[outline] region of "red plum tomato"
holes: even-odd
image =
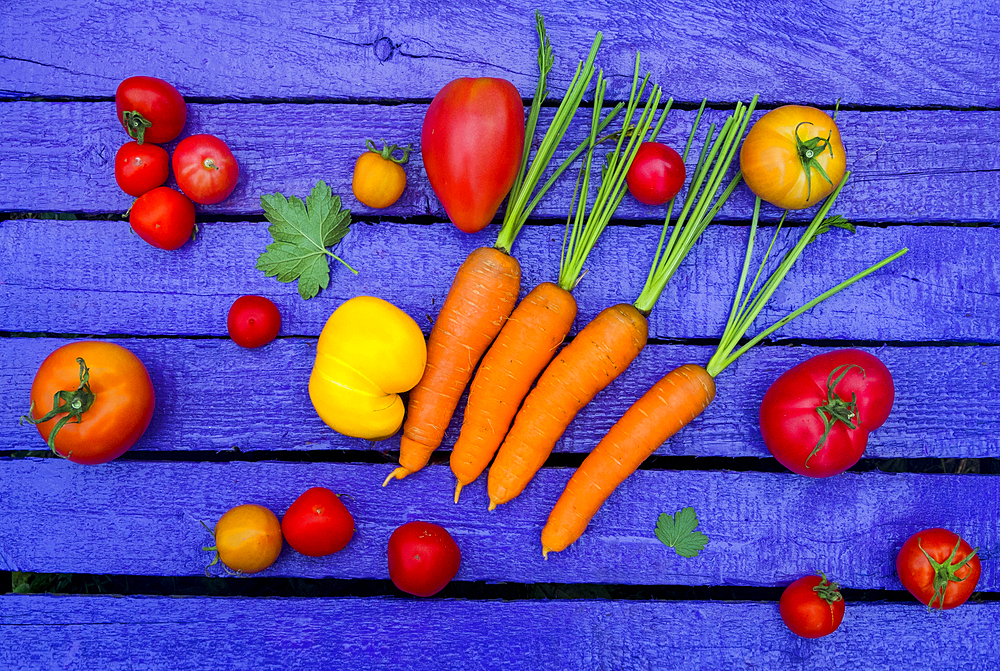
[[[164,185],[151,190],[138,198],[132,206],[129,219],[131,227],[143,240],[156,247],[166,250],[176,250],[192,238],[195,221],[195,212],[192,201],[179,192]]]
[[[891,373],[877,357],[859,350],[843,349],[814,356],[783,373],[766,391],[760,406],[760,427],[764,442],[774,457],[788,469],[801,475],[820,478],[839,474],[854,465],[864,453],[870,432],[878,428],[886,421],[894,401],[894,386]]]
[[[897,557],[897,572],[902,585],[918,600],[931,608],[942,610],[955,608],[965,602],[974,591],[981,574],[981,563],[977,554],[978,548],[974,549],[957,534],[942,528],[929,528],[912,535],[903,545]]]
[[[246,295],[238,298],[230,308],[227,319],[227,326],[230,337],[240,346],[246,348],[256,348],[269,343],[274,340],[280,330],[281,322],[281,315],[276,305],[266,297],[254,295]]]
[[[819,638],[833,633],[841,624],[845,611],[845,603],[836,583],[831,583],[822,575],[811,575],[800,578],[789,585],[783,592],[779,602],[779,610],[782,619],[792,633],[805,638]]]
[[[638,200],[647,205],[662,205],[674,198],[683,186],[686,176],[686,169],[682,158],[674,149],[657,142],[644,142],[639,148],[626,176],[626,182],[630,193]]]
[[[145,76],[134,76],[126,79],[120,83],[116,91],[115,100],[118,119],[130,136],[140,144],[147,142],[162,144],[169,142],[179,135],[186,121],[186,105],[184,99],[175,87],[161,79]]]
[[[483,77],[456,79],[443,87],[429,105],[422,126],[421,151],[429,182],[451,221],[463,232],[473,233],[483,229],[493,218],[503,200],[512,187],[520,166],[523,150],[525,126],[523,101],[514,85],[504,79]]]
[[[315,557],[330,555],[343,549],[353,537],[355,526],[353,517],[336,494],[325,487],[314,487],[309,489],[296,499],[282,518],[281,527],[285,539],[293,549],[304,555]]]
[[[211,135],[200,134],[186,137],[178,144],[173,153],[172,160],[173,171],[179,187],[194,202],[205,205],[218,203],[228,197],[236,186],[239,176],[239,168],[236,160],[228,146],[223,140]]]
[[[168,178],[170,161],[167,151],[158,145],[148,143],[141,145],[134,141],[125,144],[116,152],[115,163],[115,179],[120,188],[129,195],[136,197],[164,184]]]
[[[31,387],[31,410],[28,418],[55,452],[73,462],[81,464],[100,464],[113,460],[128,450],[144,433],[152,418],[155,400],[154,389],[146,367],[132,352],[114,343],[87,340],[64,345],[52,352],[40,365]],[[53,399],[58,394],[59,407],[53,407]],[[64,418],[70,420],[57,427]]]
[[[388,567],[390,578],[397,588],[404,592],[421,597],[429,597],[443,589],[457,574],[462,559],[458,546],[448,531],[439,525],[422,521],[414,521],[402,525],[393,532],[388,543]]]

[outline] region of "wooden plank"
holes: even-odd
[[[362,2],[321,5],[246,3],[237,13],[223,2],[199,3],[186,0],[149,12],[137,5],[71,0],[52,13],[39,4],[19,3],[7,10],[0,25],[5,38],[0,66],[0,89],[7,98],[35,96],[111,96],[118,81],[132,74],[150,74],[175,82],[184,95],[241,98],[431,98],[447,81],[462,76],[497,76],[511,79],[525,96],[534,90],[537,68],[532,4],[518,0],[505,3],[501,12],[490,2],[388,4],[377,8]],[[848,104],[986,106],[998,104],[995,80],[1000,29],[996,2],[974,3],[946,0],[885,5],[871,3],[832,8],[819,0],[799,3],[794,11],[773,3],[735,4],[718,0],[702,3],[636,1],[623,8],[592,0],[584,3],[557,2],[546,6],[548,31],[557,58],[552,88],[564,89],[577,61],[586,53],[596,31],[604,31],[605,43],[599,62],[613,78],[609,97],[626,97],[636,48],[658,78],[667,80],[675,97],[687,101],[726,99],[749,88],[760,91],[765,101],[831,104],[839,98]]]
[[[309,301],[300,299],[294,284],[282,284],[253,268],[271,239],[265,223],[220,223],[204,225],[198,240],[170,253],[143,243],[123,222],[6,220],[0,228],[0,331],[152,335],[226,335],[225,317],[232,302],[241,294],[263,294],[275,301],[283,315],[282,335],[318,335],[330,314],[342,301],[357,295],[377,295],[396,304],[426,329],[444,300],[458,266],[475,247],[494,243],[496,227],[468,236],[446,223],[426,226],[388,223],[356,225],[336,250],[361,273],[355,276],[340,264],[332,261],[331,286]],[[990,343],[1000,340],[1000,321],[995,319],[1000,286],[1000,228],[907,227],[862,228],[853,236],[838,229],[811,244],[760,316],[761,330],[846,277],[908,246],[910,253],[783,327],[779,337],[857,340],[967,340]],[[651,338],[718,338],[723,330],[744,258],[747,234],[745,227],[711,225],[674,277],[650,317]],[[635,301],[647,276],[649,263],[659,237],[659,226],[609,228],[587,263],[588,273],[574,293],[579,304],[578,329],[609,304]],[[514,251],[522,266],[522,291],[555,278],[563,230],[560,226],[528,226],[522,232]],[[776,247],[777,259],[785,251],[782,242],[796,240],[800,230],[786,231]],[[763,232],[756,248],[762,253],[770,234]]]
[[[202,451],[367,450],[398,451],[399,437],[377,442],[345,437],[328,428],[315,413],[306,389],[315,353],[315,339],[283,338],[260,350],[246,350],[225,339],[120,339],[115,341],[136,353],[150,371],[157,394],[155,417],[133,452]],[[871,436],[866,458],[1000,457],[996,436],[1000,431],[1000,396],[990,391],[996,388],[995,372],[1000,368],[1000,347],[885,347],[864,349],[884,361],[894,376],[897,398],[888,422]],[[657,454],[679,456],[770,457],[758,429],[759,402],[767,388],[785,369],[831,348],[768,346],[751,350],[742,361],[721,375],[715,402],[691,426],[664,443]],[[667,371],[685,362],[708,362],[711,347],[655,344],[648,346],[632,367],[580,413],[556,447],[556,452],[588,452],[637,398]],[[0,338],[0,385],[7,392],[0,396],[0,417],[14,418],[26,412],[30,387],[38,366],[49,353],[70,340],[45,338]],[[0,450],[46,449],[35,428],[10,421],[0,423]],[[465,406],[464,399],[445,437],[443,449],[448,450],[457,438]]]
[[[419,150],[411,154],[407,188],[397,205],[378,212],[356,202],[350,189],[354,160],[364,150],[365,138],[381,138],[418,147],[425,105],[276,104],[191,105],[185,134],[210,133],[226,139],[241,165],[240,181],[226,202],[197,209],[204,214],[262,214],[258,196],[276,191],[304,197],[318,179],[323,178],[355,214],[368,217],[386,215],[447,217],[427,181]],[[842,112],[838,116],[853,177],[838,201],[836,211],[855,221],[920,223],[925,222],[1000,222],[1000,141],[989,131],[998,125],[998,112],[942,111]],[[115,153],[128,138],[116,120],[112,102],[22,103],[0,105],[0,126],[8,129],[0,166],[0,211],[124,212],[134,200],[118,189],[112,172]],[[536,216],[565,219],[575,179],[566,175],[536,208]],[[673,110],[668,117],[660,139],[682,151],[694,119],[694,111]],[[662,221],[666,208],[644,206],[627,196],[616,215],[617,219]],[[719,216],[723,219],[750,219],[754,199],[746,186],[740,186]],[[555,158],[553,169],[585,138],[590,118],[581,112]],[[700,143],[710,123],[722,123],[727,111],[706,112]],[[57,126],[67,132],[38,134],[38,127]],[[781,211],[765,205],[765,217],[776,220]],[[814,212],[791,213],[792,220],[808,220]],[[545,109],[542,119],[544,129],[555,110]],[[698,155],[696,150],[690,156],[689,174]],[[330,128],[332,132],[314,133],[314,128]]]
[[[0,570],[170,576],[202,574],[211,554],[201,549],[212,542],[199,520],[211,526],[229,507],[248,502],[266,506],[280,516],[298,495],[313,485],[327,486],[340,494],[356,521],[357,532],[345,551],[323,558],[308,558],[287,549],[262,576],[386,579],[386,546],[390,533],[402,523],[420,518],[440,524],[451,531],[464,555],[456,580],[577,583],[777,586],[820,569],[848,588],[901,589],[895,574],[895,554],[909,536],[925,527],[946,526],[982,549],[983,570],[978,590],[1000,590],[1000,571],[994,550],[1000,546],[1000,479],[988,476],[862,473],[817,480],[794,475],[749,472],[639,471],[616,491],[578,542],[565,551],[542,559],[539,535],[548,513],[570,475],[571,469],[543,469],[520,497],[488,514],[484,478],[464,489],[459,505],[453,503],[454,478],[447,466],[431,466],[399,483],[380,487],[393,466],[307,463],[151,463],[120,461],[88,468],[57,459],[6,460],[0,469],[0,515],[7,521],[0,530]],[[671,512],[693,505],[710,543],[696,559],[684,559],[658,542],[653,532],[659,512]]]
[[[903,664],[960,671],[988,668],[1000,652],[995,630],[1000,623],[998,603],[968,604],[937,617],[918,603],[848,603],[843,625],[829,637],[812,640],[797,638],[784,627],[774,602],[653,602],[570,600],[511,602],[393,599],[268,599],[0,596],[0,662],[11,671],[99,668],[114,671],[132,669],[140,658],[144,669],[179,671],[212,668],[349,668],[361,671],[391,668],[447,670],[594,669],[729,669],[758,667],[830,670],[859,668],[861,650],[865,670],[899,669]]]

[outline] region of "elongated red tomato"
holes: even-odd
[[[838,474],[854,465],[864,453],[870,432],[882,425],[889,415],[894,399],[894,386],[891,374],[882,362],[872,355],[856,349],[843,349],[815,356],[786,371],[771,386],[764,395],[760,409],[760,427],[765,444],[778,461],[795,473],[812,477],[826,477]]]
[[[140,145],[146,142],[163,144],[169,142],[179,135],[186,121],[186,103],[176,87],[161,79],[145,76],[133,76],[122,81],[116,91],[115,100],[118,119],[126,130]]]
[[[481,230],[492,220],[504,198],[512,187],[522,158],[525,127],[523,103],[517,89],[508,81],[496,78],[460,78],[449,83],[435,96],[425,116],[421,138],[421,150],[426,171],[433,190],[445,209],[450,219],[460,230],[471,233]]]

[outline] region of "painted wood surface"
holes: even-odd
[[[186,96],[225,98],[430,98],[449,80],[462,76],[496,76],[511,79],[525,96],[533,90],[537,68],[533,13],[537,5],[521,0],[505,1],[502,12],[490,1],[434,3],[290,3],[280,11],[259,0],[233,7],[223,2],[140,5],[72,0],[53,13],[43,4],[14,3],[0,20],[5,39],[0,54],[0,87],[5,97],[56,96],[110,96],[120,79],[140,72],[174,81]],[[593,0],[583,3],[549,3],[544,9],[556,59],[552,88],[564,88],[578,60],[584,57],[596,31],[604,31],[605,44],[600,63],[613,77],[610,96],[625,97],[635,52],[639,48],[658,77],[673,84],[675,97],[688,101],[729,99],[735,91],[759,90],[766,101],[831,105],[838,98],[849,104],[892,106],[995,106],[1000,100],[995,84],[1000,29],[996,2],[964,2],[957,0],[894,4],[851,2],[834,4],[813,0],[786,7],[781,4],[716,0],[698,4],[636,0],[625,5]]]
[[[329,449],[399,451],[399,436],[378,443],[346,437],[325,426],[314,410],[306,390],[315,354],[315,339],[281,338],[262,349],[246,350],[227,339],[115,339],[138,356],[149,369],[157,396],[152,424],[131,452],[205,451],[239,452]],[[992,388],[1000,363],[1000,347],[864,347],[881,359],[893,374],[897,396],[888,422],[871,435],[865,458],[963,458],[1000,457],[1000,396],[972,391]],[[716,399],[703,415],[661,447],[657,455],[771,457],[758,431],[759,404],[767,388],[783,371],[832,347],[757,347],[720,376]],[[651,344],[626,372],[579,414],[555,448],[556,452],[589,452],[631,404],[668,371],[686,362],[706,363],[713,349],[707,346]],[[39,365],[49,353],[72,340],[52,338],[0,338],[0,386],[8,392],[0,396],[0,417],[14,418],[27,411],[30,386]],[[46,449],[35,427],[0,421],[0,445],[9,450]],[[448,450],[457,438],[466,401],[462,400],[441,449]]]
[[[813,640],[797,638],[785,629],[775,603],[581,601],[505,602],[393,599],[252,599],[0,596],[0,664],[9,669],[35,668],[130,670],[139,667],[151,670],[352,668],[360,671],[402,668],[436,670],[563,670],[661,669],[696,670],[739,669],[894,670],[905,667],[976,671],[992,667],[1000,650],[995,630],[1000,624],[998,603],[968,604],[942,615],[930,614],[918,603],[848,603],[844,622],[832,636]]]
[[[240,179],[232,195],[218,205],[197,207],[203,215],[261,213],[260,194],[276,192],[304,197],[321,177],[357,216],[430,216],[448,219],[427,180],[419,150],[420,132],[427,105],[317,104],[190,104],[184,136],[207,132],[228,142],[240,164]],[[852,176],[834,211],[856,221],[908,223],[939,222],[995,222],[1000,219],[1000,141],[992,131],[1000,120],[998,111],[842,111],[837,116]],[[9,139],[0,158],[0,211],[70,211],[88,213],[124,213],[134,200],[119,189],[113,175],[115,152],[129,139],[115,118],[114,103],[110,102],[23,102],[0,105],[0,123]],[[358,203],[350,189],[355,158],[365,150],[365,137],[416,147],[407,167],[408,184],[398,204],[379,212]],[[575,171],[570,171],[540,202],[534,216],[564,220],[572,199]],[[669,114],[659,139],[681,151],[689,135],[696,112],[674,109]],[[553,171],[584,139],[589,127],[589,111],[581,110],[553,160]],[[741,185],[719,215],[721,219],[748,220],[753,212],[753,195]],[[666,208],[644,206],[627,196],[616,215],[617,219],[662,221]],[[722,124],[729,110],[707,111],[695,147],[700,147],[711,123]],[[748,102],[753,90],[734,93],[717,104],[727,109],[740,97]],[[791,213],[791,220],[808,221],[814,211]],[[775,221],[782,211],[765,205],[765,217]],[[540,126],[543,131],[555,110],[545,109]],[[40,133],[42,127],[79,130]],[[691,151],[689,175],[698,153]]]
[[[0,331],[148,335],[225,335],[225,316],[233,301],[241,294],[262,294],[273,299],[283,313],[282,335],[318,335],[330,314],[348,297],[374,294],[398,305],[428,331],[460,264],[475,247],[495,242],[496,228],[468,236],[446,223],[423,226],[389,223],[356,225],[336,250],[361,273],[357,276],[333,262],[330,287],[308,302],[299,297],[294,284],[281,284],[253,267],[271,239],[265,222],[204,224],[197,240],[169,253],[146,244],[121,221],[0,221],[0,234],[7,243],[0,248]],[[887,228],[863,227],[854,236],[838,229],[812,242],[758,319],[761,330],[845,278],[905,247],[911,250],[905,256],[782,327],[778,337],[892,341],[1000,341],[1000,320],[996,319],[1000,282],[1000,228],[899,226]],[[748,231],[742,227],[711,225],[668,285],[650,319],[650,338],[719,338],[730,309],[744,257]],[[574,333],[606,306],[636,300],[647,275],[650,258],[659,238],[660,226],[609,228],[587,262],[588,273],[574,293],[580,308]],[[531,225],[522,231],[513,251],[522,265],[522,291],[556,277],[563,227]],[[775,252],[777,260],[802,229],[785,230]],[[769,234],[761,233],[756,250],[762,255]]]
[[[286,548],[275,564],[259,576],[387,579],[386,546],[391,531],[404,522],[420,519],[443,525],[454,537],[464,557],[456,580],[576,583],[781,586],[806,573],[823,570],[845,587],[898,590],[901,586],[895,574],[895,557],[906,538],[921,529],[943,525],[980,548],[983,569],[978,590],[1000,590],[1000,479],[988,476],[862,473],[817,480],[792,475],[749,472],[639,471],[615,492],[579,541],[563,552],[542,559],[539,533],[572,470],[544,468],[518,498],[490,513],[483,478],[464,489],[459,504],[453,503],[454,478],[447,466],[431,466],[384,489],[381,485],[393,465],[294,463],[149,463],[121,461],[97,467],[84,467],[55,459],[9,460],[0,471],[0,515],[7,521],[0,530],[0,570],[140,575],[202,575],[212,554],[201,550],[213,540],[200,521],[212,526],[231,506],[250,502],[264,505],[280,516],[300,493],[313,486],[326,486],[339,493],[354,517],[357,530],[347,549],[325,558],[308,558]],[[686,560],[661,544],[653,532],[660,512],[674,513],[692,505],[710,542],[698,557]]]

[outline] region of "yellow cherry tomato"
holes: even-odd
[[[373,141],[367,140],[369,150],[357,158],[354,171],[352,185],[353,192],[358,201],[370,207],[380,209],[391,206],[399,199],[406,185],[406,174],[401,164],[406,162],[410,151],[410,147],[405,148],[402,159],[396,159],[392,154],[399,148],[395,145],[387,145],[383,139],[383,149],[379,151]]]
[[[273,512],[262,506],[254,504],[244,504],[231,509],[222,516],[216,525],[214,532],[218,559],[231,569],[246,574],[253,574],[264,570],[274,563],[282,549],[283,539],[279,520]]]
[[[422,377],[426,363],[426,345],[420,327],[407,314],[387,301],[375,297],[361,296],[346,301],[329,318],[320,335],[316,359],[309,383],[310,398],[321,419],[334,430],[348,436],[373,440],[384,439],[396,433],[402,425],[405,407],[399,394],[413,388]]]
[[[784,209],[804,209],[817,204],[832,192],[842,179],[846,169],[846,155],[838,128],[830,116],[818,108],[788,104],[768,112],[757,121],[745,138],[740,157],[740,164],[743,178],[753,193],[765,201]]]

